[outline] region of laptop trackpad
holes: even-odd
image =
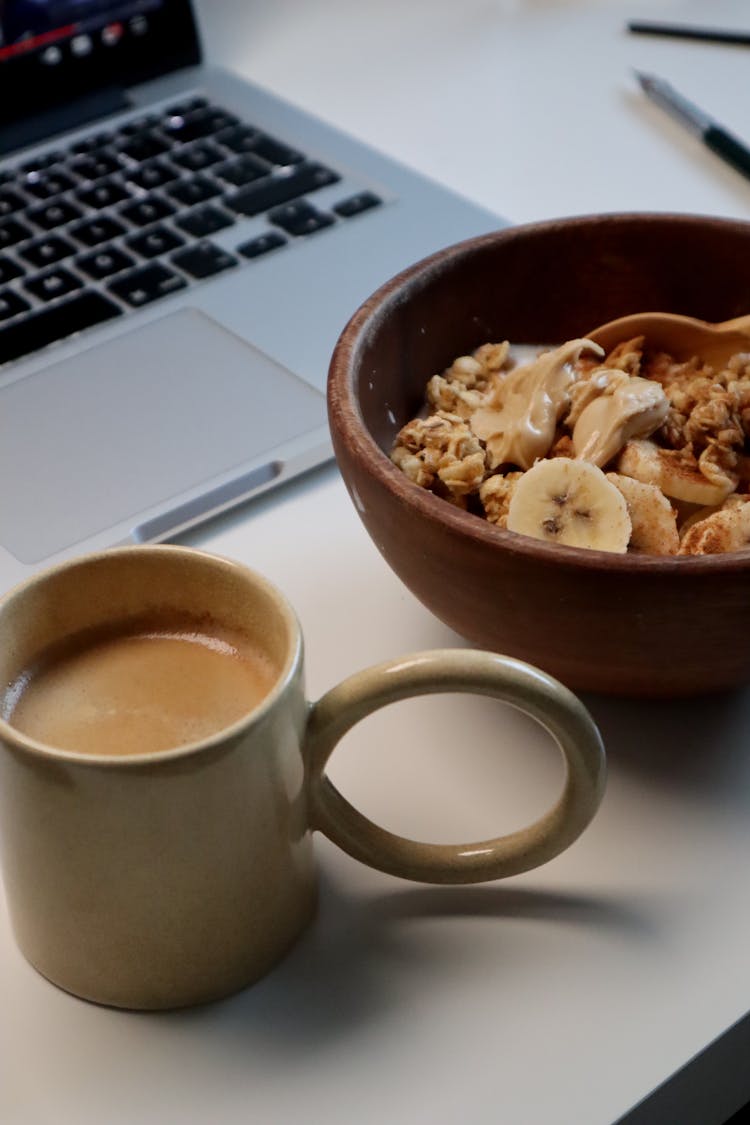
[[[185,308],[19,380],[0,390],[0,479],[6,484],[0,495],[0,536],[5,547],[22,562],[34,563],[126,520],[137,522],[145,512],[242,465],[274,452],[279,445],[325,424],[325,398],[320,393],[202,312]]]

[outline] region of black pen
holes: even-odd
[[[703,42],[709,42],[733,45],[750,45],[750,32],[735,30],[677,24],[670,24],[651,21],[630,21],[627,25],[627,30],[632,33],[677,38],[691,39]]]
[[[705,145],[718,156],[746,177],[750,179],[750,148],[716,122],[707,114],[677,92],[665,81],[657,77],[636,71],[637,78],[646,95],[654,102],[659,105],[702,140]]]

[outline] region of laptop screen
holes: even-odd
[[[0,0],[0,122],[16,121],[71,99],[90,95],[100,89],[127,86],[198,61],[200,56],[195,26],[189,0]]]

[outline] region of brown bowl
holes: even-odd
[[[410,590],[442,621],[473,644],[535,663],[574,689],[630,695],[667,696],[724,689],[750,680],[750,553],[675,558],[612,554],[553,545],[504,531],[414,485],[387,457],[397,431],[418,412],[428,378],[483,342],[509,339],[512,343],[552,344],[576,337],[617,316],[644,310],[674,311],[716,322],[750,312],[750,223],[678,214],[609,214],[518,226],[451,246],[406,270],[379,289],[353,316],[340,337],[331,362],[328,386],[329,417],[336,458],[354,505],[377,548]]]

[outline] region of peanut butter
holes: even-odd
[[[660,383],[639,377],[625,376],[618,371],[619,379],[606,383],[604,391],[587,403],[575,422],[572,436],[574,455],[579,459],[589,461],[600,467],[606,465],[624,446],[631,439],[649,437],[665,420],[669,407],[669,401]],[[596,376],[604,376],[607,372],[603,371]]]
[[[556,428],[570,401],[570,388],[575,378],[572,366],[584,349],[603,356],[599,346],[586,339],[575,339],[552,351],[545,352],[530,364],[518,367],[502,380],[493,394],[489,405],[481,407],[471,415],[470,423],[473,433],[485,444],[491,470],[508,463],[528,470],[537,459],[547,456],[554,440]]]

